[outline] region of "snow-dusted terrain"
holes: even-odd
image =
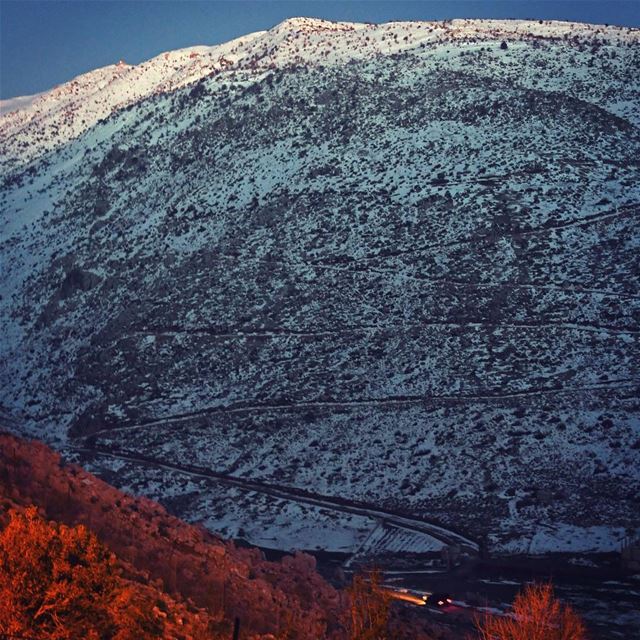
[[[622,28],[551,22],[457,20],[444,23],[348,24],[298,18],[223,45],[168,52],[138,66],[117,63],[35,96],[0,103],[0,409],[24,431],[69,452],[78,444],[130,453],[373,504],[440,521],[505,551],[606,550],[640,524],[640,230],[640,31]],[[363,543],[379,523],[191,480],[164,469],[83,454],[83,462],[111,481],[167,501],[176,512],[226,533],[281,548],[300,546],[345,550]],[[432,547],[407,537],[406,550]]]

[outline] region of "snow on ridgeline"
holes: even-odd
[[[187,505],[185,515],[227,535],[262,533],[264,544],[324,544],[322,531],[335,531],[341,548],[363,539],[364,523],[293,509],[283,513],[282,502],[211,482],[197,486],[174,468],[180,460],[233,475],[406,510],[502,543],[535,550],[579,536],[583,527],[637,527],[633,496],[640,494],[637,384],[638,228],[640,125],[640,47],[627,45],[638,32],[565,24],[459,22],[430,24],[349,25],[298,19],[218,48],[200,47],[168,53],[135,67],[123,63],[81,77],[16,113],[27,118],[38,104],[43,122],[64,121],[67,102],[86,110],[71,123],[87,132],[6,177],[0,195],[0,317],[0,401],[16,418],[19,432],[62,445],[86,437],[98,447],[151,457],[165,467],[93,460],[94,468],[133,490]],[[33,157],[75,130],[37,139],[42,124],[36,117],[22,138]],[[374,552],[424,549],[425,542],[392,537]],[[146,96],[108,116],[127,91]],[[569,534],[549,535],[549,526],[573,526]],[[613,539],[605,530],[592,537],[598,547]],[[98,108],[109,118],[90,127]],[[15,166],[28,156],[6,152]]]
[[[394,22],[383,24],[336,22],[310,18],[291,18],[266,31],[256,32],[217,46],[197,46],[164,53],[138,65],[129,65],[122,61],[87,73],[41,94],[0,101],[0,163],[7,171],[16,168],[77,137],[100,120],[125,107],[155,94],[173,91],[208,76],[223,78],[238,69],[255,71],[257,77],[266,70],[296,64],[338,65],[357,59],[410,51],[427,55],[437,46],[455,41],[527,41],[541,39],[587,44],[628,45],[640,41],[640,29],[550,21],[496,20],[455,20],[447,22]]]

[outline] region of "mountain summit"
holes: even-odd
[[[160,500],[176,514],[264,546],[352,551],[368,539],[373,552],[431,549],[432,539],[389,526],[371,507],[440,524],[502,552],[612,550],[626,530],[638,527],[640,484],[639,382],[640,270],[640,35],[638,30],[558,22],[458,20],[434,23],[349,24],[297,18],[222,45],[167,52],[139,65],[111,64],[30,99],[4,102],[0,124],[0,407],[13,430],[42,438],[111,482]]]

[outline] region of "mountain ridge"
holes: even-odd
[[[189,50],[133,68],[145,76],[125,108],[105,104],[82,124],[75,113],[64,130],[48,137],[8,113],[0,121],[4,186],[0,195],[0,405],[16,417],[16,431],[46,439],[99,474],[115,474],[122,487],[171,502],[179,516],[205,520],[212,530],[258,542],[270,537],[284,548],[326,548],[343,552],[356,548],[374,524],[239,491],[235,493],[160,470],[162,463],[188,460],[200,467],[367,502],[440,520],[488,542],[495,552],[614,549],[626,528],[638,528],[638,332],[640,318],[638,274],[640,59],[637,30],[566,24],[455,21],[442,23],[376,25],[309,33],[289,24],[229,47],[224,59],[202,60]],[[83,442],[116,456],[110,460],[71,451]],[[124,460],[138,451],[159,461],[156,470]]]
[[[111,103],[102,108],[93,100],[95,113],[81,112],[74,120],[85,120],[79,124],[73,121],[66,133],[59,130],[66,122],[60,119],[44,125],[40,135],[45,135],[47,130],[53,130],[61,141],[72,139],[102,117],[108,117],[111,113],[152,94],[171,91],[202,79],[211,73],[219,73],[229,66],[239,68],[247,64],[254,68],[261,63],[266,66],[300,62],[311,63],[325,42],[306,43],[302,50],[296,47],[295,56],[286,51],[280,59],[271,50],[303,34],[312,35],[320,33],[353,32],[358,36],[366,31],[365,39],[357,37],[356,50],[343,52],[342,63],[371,53],[387,55],[395,51],[406,51],[417,46],[437,44],[442,40],[476,38],[487,40],[505,38],[516,42],[521,38],[554,38],[593,39],[596,44],[599,37],[604,42],[639,42],[640,29],[555,21],[499,20],[455,20],[440,22],[391,22],[382,24],[339,22],[299,17],[288,19],[268,30],[255,32],[218,45],[199,45],[161,53],[137,65],[128,65],[122,61],[77,76],[70,81],[35,95],[35,104],[63,99],[64,92],[71,93],[100,77],[99,93],[104,93],[105,86],[121,80],[138,84],[155,70],[158,79],[141,92],[128,95],[125,86],[119,91],[125,95],[111,97]],[[20,114],[35,105],[31,104],[5,113],[4,120],[19,120],[15,124],[4,122],[0,125],[0,132],[9,137],[20,137],[21,127]],[[71,101],[59,106],[69,113],[82,107]],[[406,31],[410,32],[404,36],[404,44],[397,42],[397,31]],[[175,79],[171,68],[167,68],[170,63],[176,64],[179,77]],[[394,34],[396,42],[385,42],[388,34]],[[3,105],[22,98],[0,101],[0,114]],[[255,53],[252,45],[265,45]],[[2,152],[2,161],[7,162],[6,152]],[[8,150],[15,154],[18,149],[14,146]],[[205,62],[198,60],[200,56],[210,59]],[[26,154],[27,159],[38,157]],[[87,99],[86,94],[79,102]]]

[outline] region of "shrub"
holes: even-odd
[[[390,596],[381,587],[381,573],[375,569],[366,575],[355,574],[351,585],[347,590],[350,600],[349,640],[385,640],[390,637],[388,631],[390,608]]]
[[[571,607],[563,604],[555,598],[552,586],[548,584],[528,585],[524,591],[516,596],[513,606],[512,615],[500,617],[488,615],[484,618],[476,621],[481,640],[586,640],[586,630],[581,620]]]
[[[4,634],[52,640],[100,639],[127,640],[163,637],[163,624],[153,616],[153,606],[148,595],[136,583],[128,583],[119,576],[116,557],[84,526],[69,527],[53,522],[46,522],[39,516],[35,507],[30,507],[23,513],[11,510],[9,523],[0,533],[0,635]]]

